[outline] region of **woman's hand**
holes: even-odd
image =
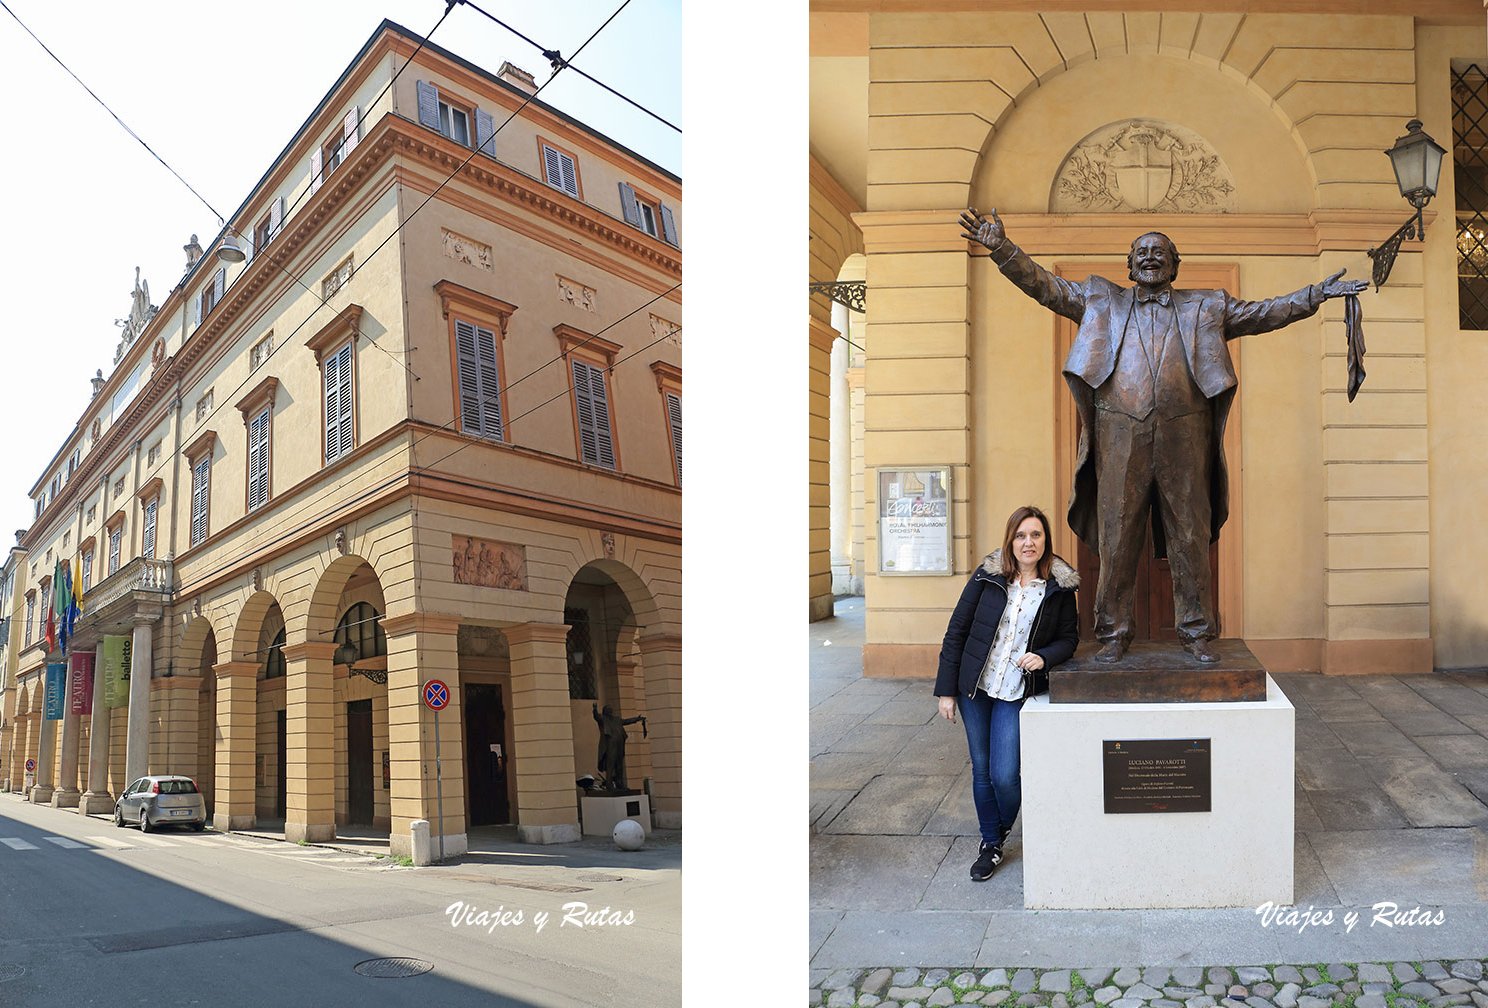
[[[1045,663],[1041,656],[1033,652],[1029,652],[1022,656],[1017,663],[1018,667],[1026,671],[1036,671],[1042,669]]]
[[[938,698],[939,702],[938,707],[940,716],[954,724],[956,719],[956,713],[957,703],[955,697],[942,696]]]

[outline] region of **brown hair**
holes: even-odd
[[[1053,559],[1050,523],[1044,512],[1035,506],[1027,505],[1015,510],[1008,520],[1003,540],[1001,558],[1001,571],[1006,577],[1011,578],[1017,575],[1019,569],[1017,560],[1013,552],[1013,539],[1020,525],[1030,517],[1038,519],[1042,526],[1044,534],[1044,550],[1036,565],[1037,578],[1048,580],[1051,576]]]

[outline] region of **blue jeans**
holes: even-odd
[[[1021,807],[1020,752],[1019,720],[1024,698],[1012,701],[994,699],[979,687],[972,698],[958,695],[958,702],[968,741],[972,771],[972,788],[982,842],[1000,845],[1004,836],[1011,830]]]

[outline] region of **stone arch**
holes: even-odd
[[[944,209],[976,202],[973,164],[981,160],[1010,116],[1061,77],[1128,60],[1203,68],[1251,94],[1254,106],[1265,109],[1307,166],[1309,186],[1321,207],[1385,206],[1397,199],[1384,165],[1349,156],[1351,148],[1387,148],[1404,120],[1415,112],[1413,37],[1409,19],[1329,18],[1318,16],[1255,18],[1223,13],[982,14],[937,12],[934,17],[885,19],[872,64],[874,126],[869,154],[869,201],[871,210]],[[1371,91],[1372,106],[1364,115],[1355,107],[1361,86]],[[1318,159],[1327,162],[1321,173],[1313,168]]]
[[[241,606],[229,637],[230,645],[222,659],[234,661],[262,662],[259,640],[264,623],[270,612],[279,603],[277,597],[267,590],[257,590]]]
[[[284,607],[290,640],[330,641],[341,614],[341,599],[349,587],[369,573],[383,602],[378,608],[386,615],[386,603],[380,574],[369,560],[357,554],[346,554],[335,558],[318,576],[307,603],[302,606]]]

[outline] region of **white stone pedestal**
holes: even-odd
[[[642,792],[630,795],[586,795],[581,798],[582,830],[585,836],[611,836],[616,824],[624,819],[634,819],[641,825],[645,835],[649,837],[651,830],[651,815],[649,796]]]
[[[1027,701],[1021,715],[1023,865],[1025,906],[1030,909],[1254,907],[1268,901],[1289,905],[1293,899],[1295,709],[1268,675],[1266,701],[1245,703],[1049,704],[1047,694]],[[1103,774],[1105,740],[1211,739],[1212,811],[1105,814]]]

